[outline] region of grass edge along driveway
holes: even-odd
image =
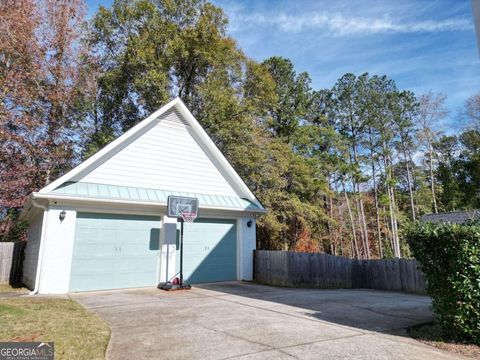
[[[99,316],[85,309],[74,300],[63,298],[21,297],[1,297],[0,291],[0,342],[15,341],[40,341],[44,342],[51,341],[55,342],[55,359],[104,359],[106,350],[110,337],[110,328]]]

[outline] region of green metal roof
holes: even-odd
[[[166,204],[169,195],[192,197],[198,198],[200,207],[207,207],[226,208],[234,210],[257,211],[264,213],[265,209],[256,205],[250,201],[239,197],[223,195],[218,195],[171,191],[143,188],[122,186],[80,182],[66,182],[51,192],[51,194],[91,198],[148,202]]]

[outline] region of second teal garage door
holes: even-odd
[[[237,279],[237,249],[236,220],[211,219],[196,219],[194,223],[184,223],[184,280],[192,284],[209,282],[230,281]],[[177,245],[177,271],[179,271],[180,250]],[[179,234],[180,224],[179,222],[177,234]]]

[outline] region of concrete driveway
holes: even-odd
[[[167,292],[151,288],[71,294],[73,298],[89,309],[97,313],[109,323],[112,329],[112,336],[107,353],[107,358],[114,359],[296,359],[451,359],[455,356],[422,344],[407,337],[392,335],[392,331],[431,320],[430,299],[420,296],[370,290],[333,290],[276,288],[247,283],[235,282],[195,286],[191,291]]]

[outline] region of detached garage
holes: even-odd
[[[152,286],[179,276],[179,224],[176,218],[166,216],[167,197],[171,195],[193,197],[199,200],[199,216],[195,221],[184,225],[184,279],[190,283],[194,283],[252,279],[252,252],[255,248],[255,218],[265,210],[178,97],[166,105],[68,173],[29,197],[22,216],[30,222],[24,267],[24,283],[35,292],[47,294]]]

